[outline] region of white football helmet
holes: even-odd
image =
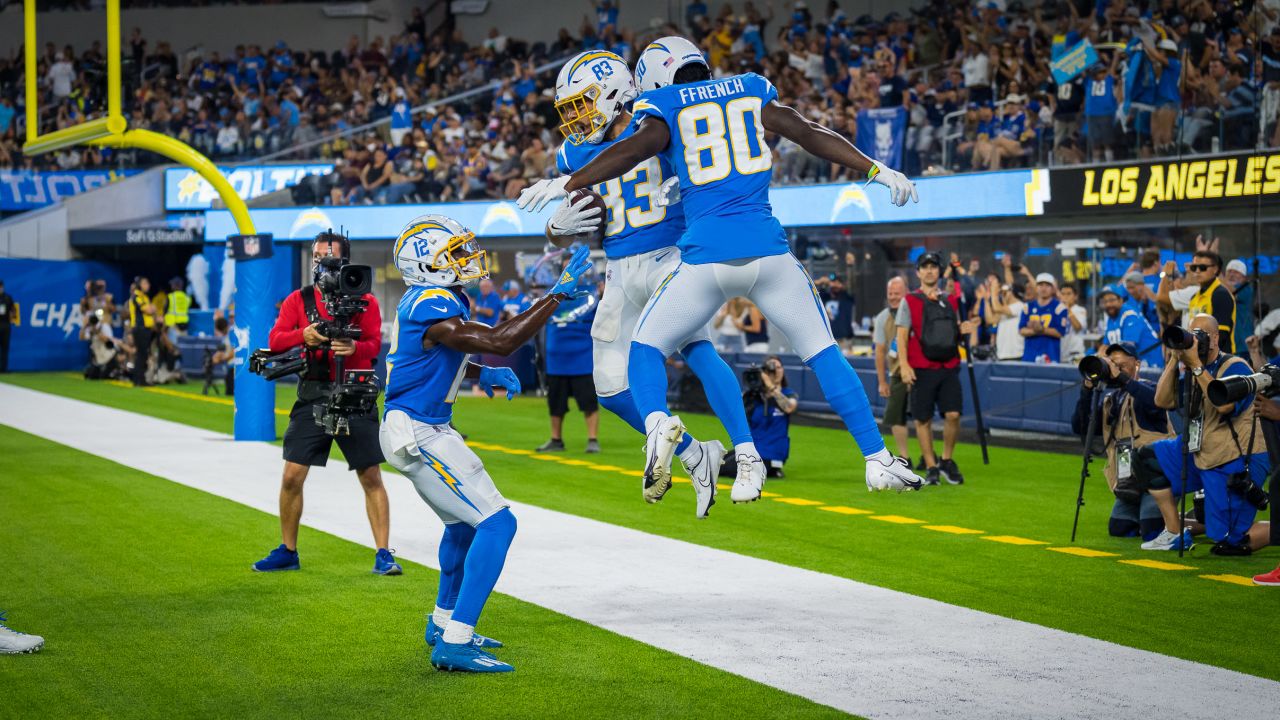
[[[635,82],[641,93],[671,85],[678,70],[688,64],[697,63],[709,67],[704,56],[697,46],[688,39],[678,36],[668,36],[650,43],[641,54],[636,67]]]
[[[486,251],[480,249],[473,233],[456,221],[443,215],[433,214],[418,217],[411,221],[396,240],[393,251],[394,263],[409,286],[452,286],[476,281],[489,275]]]
[[[595,144],[603,139],[605,131],[638,93],[631,73],[625,61],[616,54],[605,51],[588,51],[576,55],[563,66],[557,78],[555,97],[555,107],[561,119],[560,131],[570,143],[576,145],[585,142]]]

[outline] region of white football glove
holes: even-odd
[[[887,187],[891,194],[891,200],[895,205],[900,207],[904,205],[908,198],[917,203],[919,202],[918,195],[915,183],[911,181],[903,174],[886,166],[879,162],[873,160],[874,170],[868,180],[868,184],[872,182],[878,183]]]
[[[679,203],[681,199],[681,195],[678,177],[671,177],[662,183],[659,189],[655,204],[661,207],[671,206]]]
[[[567,193],[564,186],[571,180],[571,175],[563,175],[556,178],[541,180],[522,191],[517,200],[517,207],[532,212],[538,212],[550,202],[565,197]]]
[[[593,199],[590,194],[584,194],[576,203],[571,203],[567,196],[559,205],[548,222],[547,229],[549,234],[555,236],[570,236],[599,230],[601,225],[601,218],[602,210],[598,207],[589,207]]]

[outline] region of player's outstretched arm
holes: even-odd
[[[844,137],[825,127],[804,117],[792,108],[774,100],[765,105],[761,112],[761,121],[766,130],[776,133],[793,141],[811,154],[828,161],[864,173],[869,181],[884,185],[891,191],[891,198],[895,205],[902,206],[908,198],[918,203],[918,196],[915,185],[904,175],[866,156]]]
[[[433,324],[427,331],[423,340],[424,348],[439,344],[461,352],[509,355],[531,338],[551,317],[562,301],[589,291],[577,288],[579,278],[591,268],[588,248],[582,247],[575,252],[555,286],[527,310],[494,327],[477,322],[465,321],[455,316]]]
[[[517,206],[522,209],[537,212],[550,202],[564,197],[571,191],[592,186],[622,176],[641,162],[655,156],[665,148],[670,140],[669,130],[663,121],[649,117],[641,121],[635,133],[629,137],[615,143],[598,155],[582,168],[571,175],[563,175],[554,179],[542,180],[523,190],[517,200]]]

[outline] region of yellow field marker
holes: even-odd
[[[823,503],[819,501],[811,500],[802,498],[786,497],[775,497],[773,501],[800,506],[809,506],[822,505]]]
[[[1117,553],[1106,552],[1080,547],[1048,547],[1047,550],[1075,556],[1088,558],[1105,557],[1118,557]]]
[[[781,497],[781,495],[777,493],[766,491],[761,491],[760,496],[764,498],[774,498]]]
[[[831,512],[839,514],[850,515],[855,515],[872,514],[873,511],[844,506],[824,506],[818,508],[819,510]]]
[[[534,452],[532,451],[520,449],[506,448],[499,446],[494,446],[498,451],[510,454],[524,456],[534,456]]]
[[[870,519],[897,524],[922,524],[928,521],[926,521],[897,515],[873,515]]]
[[[980,535],[984,533],[984,531],[956,526],[950,525],[924,525],[924,529],[950,534],[961,535],[975,534]]]
[[[1016,536],[1002,535],[996,535],[994,536],[985,536],[981,539],[1002,543],[1021,546],[1042,545],[1047,545],[1047,542],[1024,538]]]
[[[1170,571],[1193,570],[1198,569],[1194,567],[1180,564],[1170,563],[1155,560],[1140,559],[1136,560],[1121,560],[1116,562],[1154,569]]]
[[[1252,578],[1248,577],[1228,574],[1216,575],[1205,574],[1199,576],[1200,578],[1249,587],[1262,587],[1253,582]]]
[[[530,455],[530,459],[542,461],[558,462],[562,462],[560,458],[548,455]]]
[[[718,490],[731,490],[732,486],[729,484],[717,483]]]
[[[643,477],[644,475],[643,471],[633,470],[620,470],[620,474],[636,477]]]
[[[562,458],[558,460],[563,464],[573,466],[584,466],[589,467],[594,464],[588,461],[568,458]]]

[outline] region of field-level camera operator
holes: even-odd
[[[1139,350],[1130,342],[1117,342],[1108,346],[1103,354],[1088,356],[1080,361],[1079,370],[1084,379],[1081,393],[1072,417],[1072,431],[1086,438],[1092,411],[1097,410],[1093,437],[1100,441],[1106,458],[1103,474],[1116,499],[1109,521],[1109,534],[1116,537],[1131,537],[1139,535],[1146,540],[1157,539],[1163,530],[1169,530],[1171,538],[1177,538],[1178,522],[1171,492],[1166,488],[1156,491],[1143,487],[1134,469],[1137,452],[1159,440],[1175,437],[1167,411],[1155,405],[1155,383],[1139,377]],[[1101,403],[1097,403],[1098,392],[1102,392]]]
[[[1162,338],[1173,354],[1156,387],[1155,404],[1169,410],[1180,407],[1189,387],[1189,399],[1184,410],[1186,436],[1158,441],[1139,451],[1136,466],[1141,480],[1151,489],[1169,488],[1173,496],[1185,491],[1181,484],[1183,440],[1190,456],[1186,464],[1186,491],[1203,490],[1204,503],[1201,517],[1206,535],[1216,543],[1211,552],[1222,555],[1245,555],[1267,543],[1269,533],[1252,529],[1256,513],[1267,504],[1262,487],[1271,467],[1258,421],[1254,393],[1246,393],[1238,399],[1217,403],[1209,389],[1214,380],[1251,375],[1253,371],[1243,359],[1220,351],[1219,321],[1211,314],[1198,314],[1192,318],[1190,332],[1171,325]],[[1186,543],[1188,538],[1167,538]],[[1167,531],[1153,543],[1164,540]]]
[[[105,314],[102,310],[97,310],[86,316],[80,335],[80,339],[89,343],[89,362],[84,371],[84,378],[89,379],[113,379],[119,376],[121,367],[118,357],[119,352],[111,326],[102,320]]]
[[[321,260],[336,257],[345,263],[351,254],[347,237],[329,231],[318,235],[313,244],[313,283],[290,294],[282,303],[277,320],[269,335],[270,352],[280,353],[302,346],[306,365],[298,383],[298,393],[283,440],[285,466],[280,494],[281,544],[253,566],[256,571],[294,570],[300,567],[297,545],[298,530],[303,508],[303,487],[310,466],[326,466],[332,443],[336,440],[350,468],[357,474],[366,496],[366,509],[377,548],[373,572],[380,574],[399,574],[402,570],[387,547],[389,534],[389,503],[378,466],[383,462],[376,411],[349,418],[349,434],[329,435],[317,422],[316,414],[333,392],[336,377],[335,357],[344,357],[344,370],[369,370],[381,349],[381,317],[376,298],[365,293],[366,308],[351,320],[359,328],[359,338],[330,339],[319,331],[321,323],[332,320],[319,287],[333,269]]]
[[[752,436],[766,468],[766,475],[770,478],[784,478],[783,467],[789,456],[790,444],[789,431],[790,417],[798,407],[797,393],[788,386],[783,364],[777,356],[767,356],[759,367],[745,370],[743,376],[743,400]],[[736,477],[737,469],[735,459],[727,456],[719,473],[721,477]]]

